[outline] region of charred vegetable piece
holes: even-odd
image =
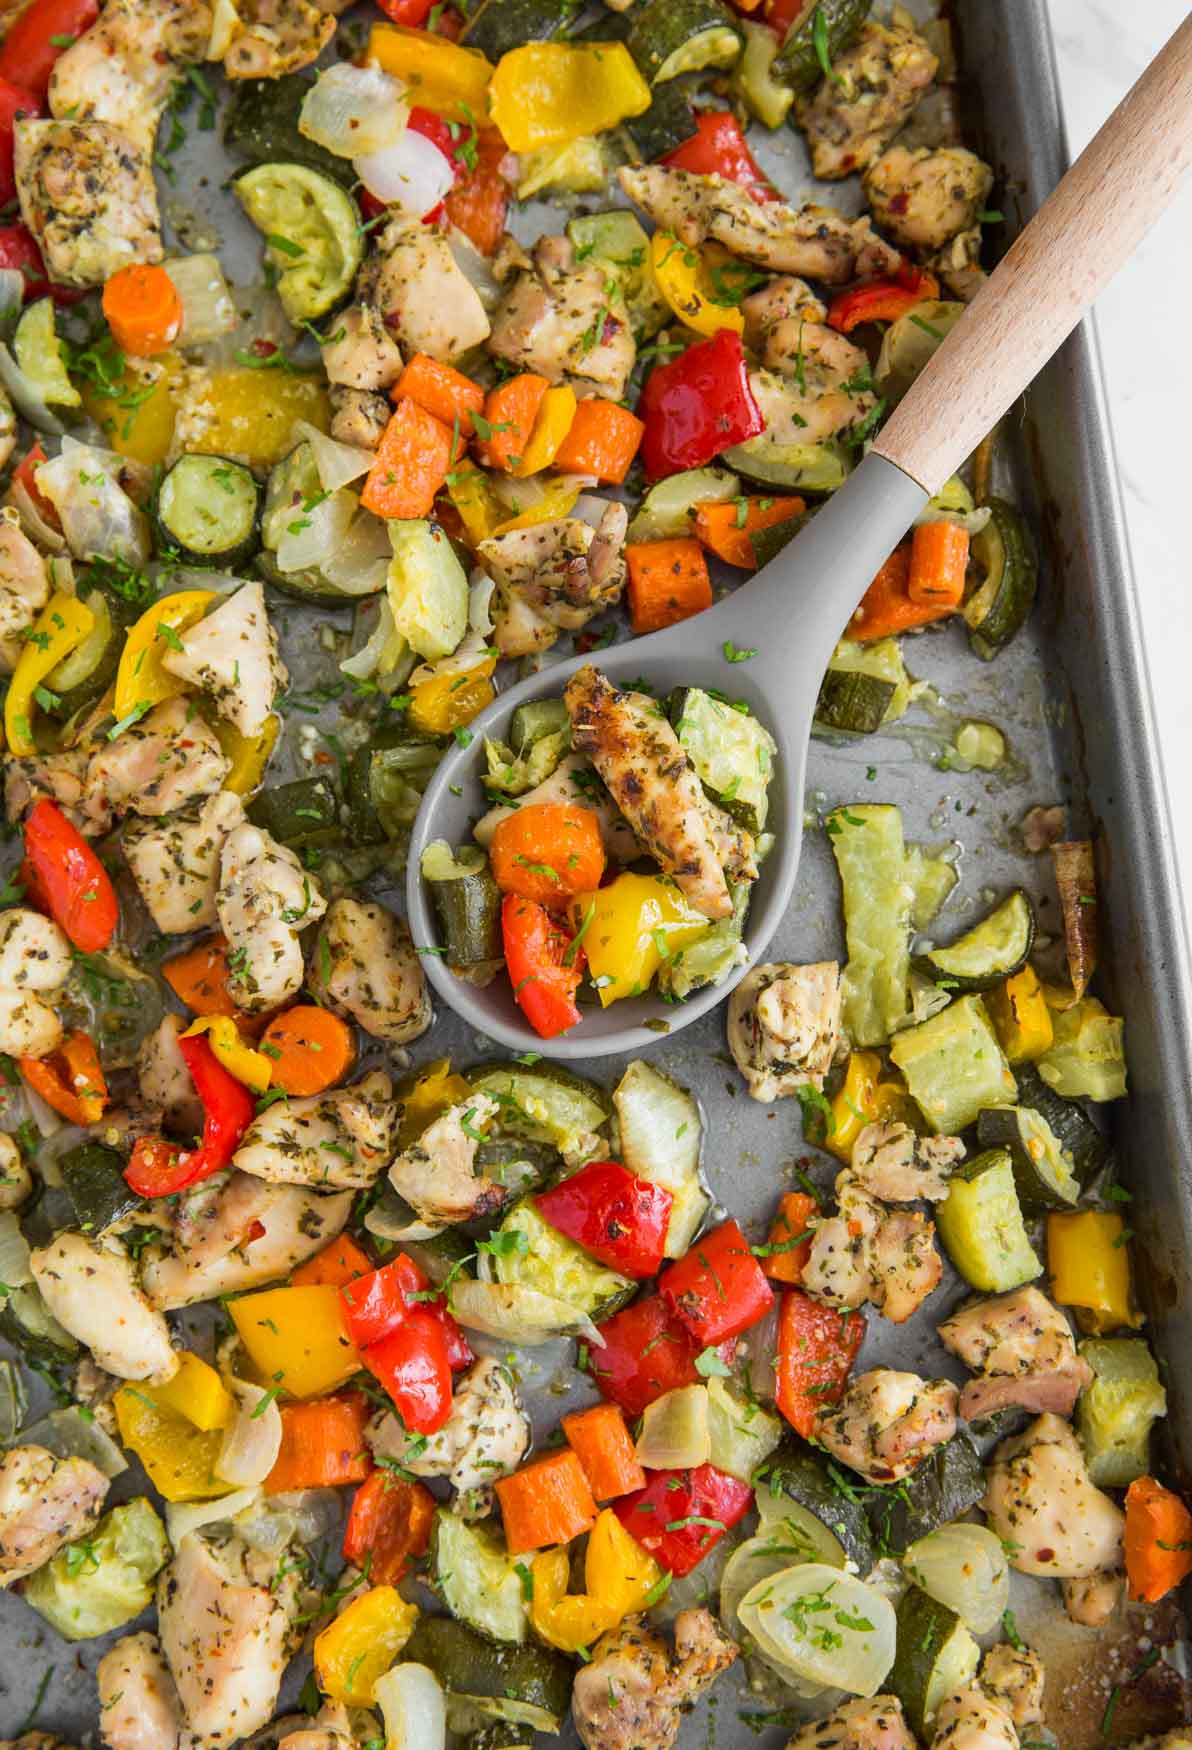
[[[1038,577],[1038,562],[1032,538],[1018,509],[1002,499],[992,498],[986,502],[992,516],[984,529],[973,537],[971,557],[983,578],[962,608],[974,652],[985,660],[992,660],[1013,638],[1028,618],[1035,597]]]
[[[298,780],[264,790],[253,799],[247,811],[251,821],[279,842],[293,848],[329,845],[342,838],[338,798],[333,786],[327,778],[318,777]]]

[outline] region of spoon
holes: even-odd
[[[473,721],[471,745],[448,750],[429,783],[412,831],[407,878],[408,913],[413,939],[436,991],[471,1025],[506,1046],[555,1059],[584,1059],[653,1046],[715,1007],[761,956],[790,902],[798,869],[803,826],[805,769],[813,709],[830,655],[868,585],[932,496],[961,465],[1054,354],[1168,204],[1192,162],[1192,16],[1187,18],[1025,229],[886,422],[863,461],[792,542],[745,586],[678,626],[547,667],[504,693]],[[505,976],[480,989],[454,976],[436,952],[436,927],[419,860],[428,841],[443,837],[455,847],[470,840],[472,822],[489,806],[479,783],[484,736],[506,739],[509,714],[520,704],[560,696],[569,677],[592,660],[616,686],[646,675],[659,697],[680,685],[712,689],[745,702],[778,743],[767,827],[776,839],[754,888],[743,935],[748,959],[723,982],[669,1005],[651,993],[589,1011],[568,1033],[543,1041],[523,1018]]]

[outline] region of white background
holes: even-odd
[[[1192,308],[1192,187],[1190,183],[1099,302],[1097,317],[1167,779],[1187,913],[1192,921],[1192,505],[1192,346],[1188,324]],[[1183,0],[1050,0],[1070,143],[1075,156],[1188,12]]]

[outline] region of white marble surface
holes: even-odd
[[[1188,411],[1192,394],[1192,351],[1188,344],[1189,286],[1192,282],[1192,188],[1189,184],[1098,304],[1098,321],[1116,442],[1182,878],[1186,913],[1192,925],[1192,700],[1188,661],[1192,645],[1192,565],[1189,558],[1188,508],[1192,485],[1192,445]],[[1072,151],[1078,153],[1187,12],[1187,0],[1049,0],[1057,42],[1061,85]],[[1156,349],[1153,339],[1161,334],[1172,338]]]

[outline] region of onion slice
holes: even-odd
[[[320,72],[316,82],[303,101],[298,123],[300,133],[339,157],[354,159],[380,153],[393,146],[404,134],[408,112],[402,84],[379,68],[339,62]]]
[[[393,1667],[376,1680],[374,1687],[374,1704],[380,1708],[385,1723],[385,1750],[446,1750],[446,1696],[438,1679],[428,1667],[414,1662],[404,1662]]]
[[[384,149],[353,157],[353,168],[369,193],[379,200],[417,217],[423,217],[437,206],[454,185],[455,173],[452,164],[431,140],[411,129],[406,129],[396,141]]]
[[[531,1345],[542,1344],[559,1337],[576,1336],[600,1347],[604,1347],[604,1339],[589,1317],[568,1302],[518,1284],[499,1284],[460,1279],[452,1286],[451,1309],[460,1324],[467,1328],[504,1340]]]
[[[218,1478],[239,1488],[254,1488],[264,1482],[276,1463],[282,1440],[282,1419],[273,1393],[249,1382],[232,1379],[228,1385],[237,1402],[237,1412],[225,1431],[214,1469]]]
[[[183,302],[183,323],[176,342],[181,347],[201,345],[219,338],[235,329],[239,318],[218,257],[210,253],[198,253],[168,261],[162,265]]]

